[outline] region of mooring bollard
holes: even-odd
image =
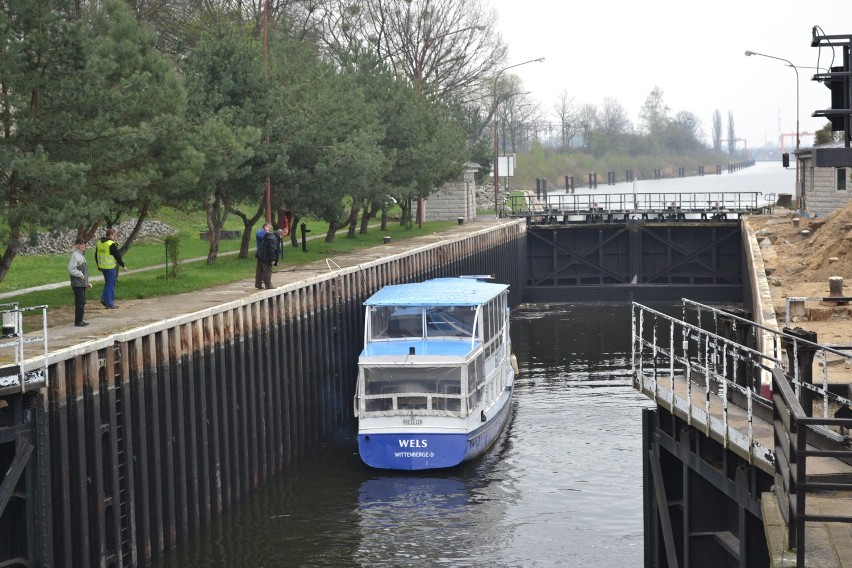
[[[800,219],[798,218],[793,218],[792,221],[794,227],[798,228],[800,223]]]
[[[384,244],[387,244],[391,242],[391,236],[384,236],[383,239]]]
[[[844,281],[843,277],[837,276],[830,276],[829,279],[829,297],[843,297],[843,291]]]
[[[458,225],[463,225],[464,221],[464,217],[458,217],[457,220]]]

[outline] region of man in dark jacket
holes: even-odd
[[[269,223],[264,223],[262,227],[256,232],[256,252],[255,256],[257,260],[256,264],[255,287],[259,289],[263,288],[264,261],[263,263],[260,257],[264,236],[272,231],[272,225]]]
[[[268,231],[263,236],[260,247],[258,251],[258,266],[260,269],[260,278],[261,286],[256,287],[269,289],[273,288],[271,281],[272,271],[272,266],[277,265],[280,246],[280,239],[276,232],[272,231]]]

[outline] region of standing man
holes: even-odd
[[[108,309],[116,309],[115,300],[115,291],[119,265],[126,273],[128,269],[123,260],[114,239],[116,232],[114,228],[111,227],[106,230],[105,236],[100,239],[96,245],[96,260],[97,268],[103,273],[104,279],[104,287],[100,301]]]
[[[264,263],[262,262],[260,257],[264,236],[272,231],[272,225],[267,222],[256,232],[256,254],[255,254],[257,261],[256,265],[255,286],[258,289],[263,289],[264,280],[263,279]]]
[[[272,266],[277,265],[280,243],[279,235],[275,232],[270,230],[264,234],[258,253],[258,263],[261,272],[260,279],[261,285],[256,287],[261,288],[265,286],[268,289],[273,288],[271,281],[272,271]]]
[[[83,327],[89,324],[83,320],[86,300],[86,290],[93,287],[88,280],[88,275],[87,262],[84,255],[87,246],[85,240],[77,238],[75,245],[68,263],[68,270],[70,277],[72,290],[74,294],[75,302],[75,326],[79,327]]]

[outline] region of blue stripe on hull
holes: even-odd
[[[465,457],[467,445],[467,434],[408,433],[406,434],[358,434],[359,452],[362,460],[371,467],[383,469],[414,470],[431,469],[452,467],[462,462]]]
[[[501,408],[480,427],[468,434],[409,433],[359,434],[358,439],[360,457],[368,466],[381,469],[414,470],[449,468],[482,455],[494,442],[499,436],[508,418],[511,398],[509,397]]]

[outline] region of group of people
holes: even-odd
[[[119,265],[126,273],[129,269],[124,262],[119,249],[114,240],[116,232],[114,228],[110,227],[105,231],[105,235],[96,244],[95,260],[97,268],[102,272],[104,279],[104,286],[100,300],[102,305],[108,309],[116,309],[115,298],[115,290],[117,282]],[[87,243],[83,238],[76,238],[75,245],[68,263],[68,269],[75,300],[75,326],[84,327],[89,324],[83,319],[86,301],[86,290],[92,288],[88,274],[88,267],[85,255]]]
[[[95,245],[95,258],[97,268],[104,276],[104,287],[99,301],[107,309],[116,309],[115,294],[119,266],[127,273],[128,268],[123,259],[119,248],[114,240],[117,231],[111,227],[105,231],[105,235]],[[270,223],[265,223],[256,234],[256,253],[257,263],[255,279],[255,287],[259,289],[273,289],[271,279],[273,266],[277,266],[279,260],[283,255],[282,242],[286,232],[282,229],[274,230]],[[86,301],[86,290],[92,288],[89,278],[85,252],[88,246],[86,240],[78,237],[67,266],[75,299],[75,326],[82,327],[89,325],[84,319],[84,313]]]
[[[282,244],[285,233],[284,229],[273,230],[271,223],[266,223],[256,232],[256,259],[257,257],[255,280],[255,287],[258,289],[269,289],[273,288],[271,280],[272,274],[272,267],[277,265],[279,260],[283,255],[283,249]]]

